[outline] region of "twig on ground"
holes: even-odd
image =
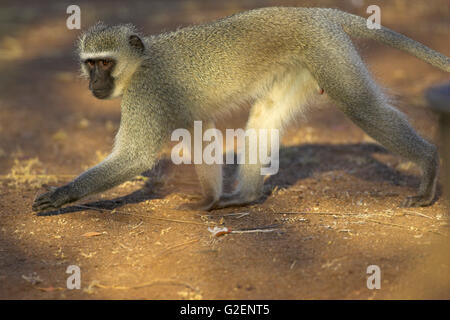
[[[438,231],[432,230],[426,230],[411,226],[407,226],[388,222],[385,222],[369,218],[366,216],[381,216],[379,215],[362,214],[356,213],[349,213],[343,214],[339,213],[317,212],[273,212],[279,214],[304,214],[326,215],[342,217],[347,217],[351,216],[358,217],[366,221],[379,224],[384,225],[401,228],[410,230],[435,233],[439,235],[445,235]],[[422,216],[430,219],[434,219],[432,217],[416,212],[408,211],[420,216]]]
[[[227,227],[220,227],[208,228],[208,231],[212,233],[213,236],[218,237],[222,236],[222,235],[234,233],[236,234],[249,233],[256,233],[273,232],[279,230],[278,228],[274,228],[273,229],[274,225],[270,226],[269,226],[257,228],[252,228],[237,230],[232,230],[231,228]]]
[[[411,226],[408,226],[397,224],[386,222],[381,221],[367,218],[364,219],[367,221],[368,221],[379,224],[385,225],[402,228],[408,230],[418,231],[425,232],[429,232],[439,234],[437,235],[445,235],[437,231],[429,229],[428,230],[415,227]]]
[[[294,267],[297,261],[298,260],[294,260],[292,264],[290,266],[291,271]]]
[[[250,214],[249,212],[241,212],[239,213],[233,213],[221,214],[201,215],[198,216],[202,217],[220,217],[235,216],[237,220],[238,219],[241,218]]]
[[[286,212],[274,212],[272,213],[279,214],[300,214],[304,215],[308,214],[321,215],[340,216],[346,217],[347,216],[356,216],[361,214],[351,213],[346,214],[327,212],[313,212],[315,211],[307,212],[300,212],[288,211]]]
[[[425,215],[426,214],[419,213],[421,212],[410,211],[406,210],[408,211],[405,211],[405,215],[419,216],[424,217],[430,219],[434,219],[433,217]]]
[[[157,257],[162,256],[170,252],[171,250],[179,248],[187,245],[190,244],[198,242],[201,239],[194,239],[189,241],[175,245],[172,246],[168,248],[162,252],[156,255],[159,256]]]
[[[99,281],[95,280],[89,284],[88,288],[84,289],[85,292],[89,293],[93,293],[93,289],[96,288],[105,289],[124,290],[137,289],[159,285],[165,285],[182,286],[187,288],[195,292],[198,292],[199,290],[194,288],[190,285],[186,283],[177,281],[175,280],[157,280],[140,284],[139,285],[131,286],[112,286],[102,285]]]
[[[411,230],[411,227],[398,224],[387,222],[385,222],[373,219],[367,218],[365,220],[375,223],[384,225],[393,226],[406,229]]]
[[[192,224],[205,226],[205,223],[201,223],[199,222],[182,220],[157,217],[139,214],[122,211],[101,208],[89,206],[81,205],[77,205],[75,206],[83,209],[96,210],[100,211],[109,212],[111,213],[113,210],[117,213],[124,214],[132,216],[144,217],[145,218],[158,220],[171,222],[182,223]]]

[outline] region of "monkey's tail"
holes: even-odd
[[[450,72],[450,58],[408,37],[383,26],[379,29],[369,29],[367,26],[367,20],[362,17],[337,10],[333,10],[330,18],[341,24],[345,32],[351,36],[358,38],[373,39],[386,45],[406,52],[446,72]]]

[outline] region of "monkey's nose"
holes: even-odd
[[[104,81],[101,81],[96,79],[91,82],[91,90],[101,90],[106,88],[107,86]]]

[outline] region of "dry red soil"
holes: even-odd
[[[107,192],[80,201],[75,205],[91,205],[97,209],[70,206],[50,215],[32,213],[31,205],[35,196],[44,191],[43,185],[58,186],[95,164],[109,152],[120,120],[120,100],[100,101],[91,96],[84,81],[79,79],[73,44],[80,31],[65,28],[65,9],[71,3],[43,1],[23,1],[20,6],[14,1],[1,1],[0,15],[0,299],[329,299],[450,298],[448,228],[447,210],[441,197],[430,208],[398,208],[404,197],[415,194],[420,174],[414,165],[386,151],[348,120],[331,104],[326,102],[292,127],[283,139],[279,173],[265,182],[266,197],[259,203],[249,206],[204,212],[176,210],[179,205],[194,200],[200,194],[192,166],[176,167],[166,159],[144,177],[136,179]],[[363,15],[368,4],[378,4],[382,10],[382,23],[450,56],[450,11],[447,0],[419,1],[372,1],[359,7],[348,2],[331,1],[233,1],[213,2],[151,1],[112,6],[79,1],[84,28],[100,19],[110,23],[131,22],[147,33],[155,33],[210,20],[251,8],[276,5],[336,7]],[[448,80],[449,75],[405,54],[371,42],[357,42],[376,79],[396,98],[396,106],[406,114],[416,129],[427,138],[437,143],[437,118],[423,100],[423,91],[431,85]],[[217,238],[208,231],[208,227],[223,226],[238,230],[274,226],[278,230],[264,233],[233,233]],[[66,269],[71,264],[81,268],[81,290],[66,289]],[[369,290],[366,285],[368,265],[378,265],[381,270],[381,290]],[[230,123],[240,126],[245,123],[245,114],[236,114],[218,125],[223,128]],[[236,168],[226,168],[227,177]]]

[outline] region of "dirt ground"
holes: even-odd
[[[110,150],[120,119],[120,100],[100,101],[90,95],[85,81],[80,79],[73,45],[80,31],[66,29],[66,8],[72,1],[1,1],[0,13],[0,299],[335,299],[450,298],[448,227],[447,211],[441,196],[431,207],[408,209],[398,207],[401,200],[417,191],[419,172],[415,165],[387,152],[342,115],[334,106],[326,102],[292,127],[283,139],[279,173],[265,181],[266,198],[256,205],[205,212],[176,210],[179,205],[193,200],[200,194],[192,166],[175,166],[165,159],[153,170],[110,191],[77,202],[97,209],[71,206],[49,215],[32,213],[31,205],[35,196],[45,190],[43,186],[58,186],[100,161]],[[450,56],[450,11],[448,0],[336,1],[178,1],[118,2],[110,1],[80,2],[83,29],[99,20],[109,23],[132,22],[148,35],[210,20],[251,8],[278,5],[335,7],[366,16],[365,9],[371,3],[382,8],[382,23]],[[437,143],[437,116],[430,111],[422,97],[425,88],[449,79],[449,75],[406,54],[372,42],[357,42],[377,81],[389,88],[398,106],[424,136]],[[207,229],[216,226],[225,226],[237,230],[272,226],[276,231],[260,233],[233,233],[215,239]],[[75,264],[81,269],[81,290],[66,290],[67,268]],[[370,264],[381,268],[381,290],[369,290],[366,284]],[[245,124],[245,114],[236,114],[218,126]],[[227,178],[236,169],[226,167]]]

